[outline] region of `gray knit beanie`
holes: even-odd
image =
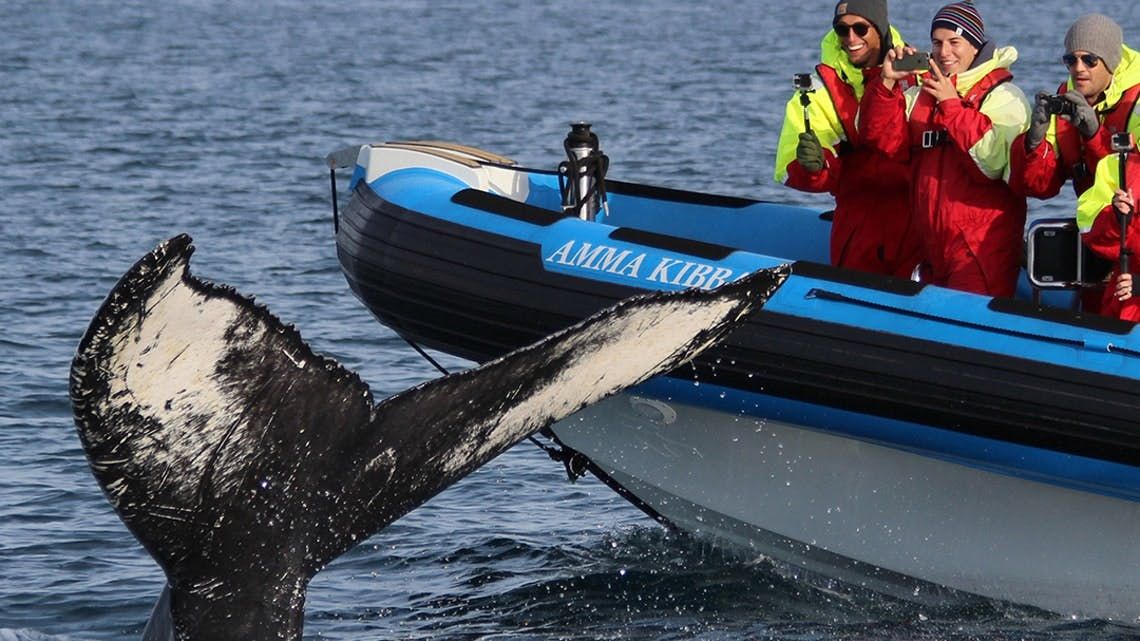
[[[883,50],[891,46],[891,38],[887,4],[887,0],[841,0],[836,4],[833,22],[833,26],[838,23],[839,19],[846,15],[856,15],[865,19],[873,25],[879,33],[881,40],[884,44]]]
[[[1104,60],[1109,71],[1114,71],[1121,61],[1122,56],[1123,36],[1121,27],[1109,17],[1095,13],[1083,16],[1073,23],[1066,34],[1064,44],[1066,52],[1086,51],[1099,57]]]

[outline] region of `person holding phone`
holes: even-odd
[[[896,29],[889,24],[887,0],[845,0],[836,5],[831,29],[821,41],[821,60],[813,75],[797,74],[796,91],[788,103],[776,155],[775,180],[800,191],[830,193],[835,197],[829,254],[831,265],[906,278],[918,261],[918,243],[911,231],[907,190],[911,170],[904,163],[892,161],[864,145],[855,121],[866,83],[878,77],[884,55],[894,44],[904,41]]]
[[[1077,207],[1077,221],[1082,233],[1082,242],[1097,255],[1112,261],[1114,268],[1107,281],[1110,285],[1104,288],[1099,307],[1100,314],[1140,323],[1140,296],[1135,296],[1133,290],[1133,277],[1140,269],[1136,264],[1140,256],[1140,223],[1136,214],[1136,195],[1140,193],[1140,157],[1136,154],[1135,138],[1127,132],[1119,132],[1109,138],[1112,151],[1097,164],[1092,185],[1079,196]]]
[[[867,88],[860,116],[860,130],[865,132],[865,141],[893,159],[913,165],[911,191],[915,227],[920,236],[925,280],[941,286],[993,296],[1012,296],[1017,287],[1027,200],[1012,190],[1007,182],[1010,144],[1029,126],[1030,106],[1023,93],[1012,82],[1011,66],[1018,57],[1014,47],[998,47],[987,36],[981,16],[971,1],[947,4],[936,13],[931,24],[930,72],[921,75],[919,85],[904,90],[902,83],[909,73],[894,68],[894,61],[915,52],[912,47],[897,47],[887,52],[880,77]]]

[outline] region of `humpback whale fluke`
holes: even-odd
[[[769,297],[788,275],[785,269],[760,272],[716,290],[644,295],[628,299],[574,326],[476,368],[419,385],[376,404],[366,383],[331,359],[312,352],[295,329],[231,288],[202,281],[190,274],[191,239],[183,234],[162,244],[138,261],[114,286],[82,339],[71,368],[70,393],[78,430],[94,474],[118,515],[166,573],[169,609],[161,602],[155,615],[169,618],[173,638],[196,641],[301,639],[306,584],[327,563],[534,432],[628,386],[674,368],[716,342]]]

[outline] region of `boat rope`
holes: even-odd
[[[416,343],[410,339],[404,338],[404,341],[410,346],[441,373],[445,376],[449,375],[451,373],[433,358],[422,348]]]
[[[339,233],[339,219],[338,204],[337,200],[338,196],[337,192],[336,173],[335,167],[330,167],[331,196],[334,227],[334,234]]]
[[[1039,333],[994,326],[976,322],[950,318],[878,302],[857,298],[840,293],[816,288],[813,288],[806,293],[806,298],[817,298],[834,302],[850,304],[936,322],[1001,334],[1019,338],[1023,338],[1080,348],[1087,348],[1088,344],[1083,340],[1053,336]],[[1129,348],[1110,344],[1105,347],[1105,351],[1131,356],[1140,356],[1140,352]]]
[[[580,453],[559,443],[558,447],[546,445],[531,436],[527,438],[547,454],[552,460],[562,463],[569,481],[573,483],[585,475],[589,467],[589,460]],[[556,442],[558,441],[548,429],[544,429],[541,433]]]
[[[544,444],[531,435],[527,437],[530,442],[543,451],[553,460],[562,463],[571,482],[575,482],[585,474],[588,468],[588,460],[578,452],[564,446],[555,447]],[[410,339],[402,337],[405,342],[411,347],[423,358],[445,376],[450,375],[449,371],[415,342]],[[543,433],[554,441],[553,434],[544,429]]]

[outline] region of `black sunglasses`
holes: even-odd
[[[871,25],[864,23],[857,23],[853,25],[839,24],[834,25],[834,32],[841,38],[846,38],[852,30],[859,37],[865,37],[869,32],[871,28]]]
[[[1083,54],[1079,56],[1071,53],[1067,53],[1062,56],[1061,59],[1065,66],[1071,68],[1075,65],[1078,59],[1089,69],[1095,68],[1099,64],[1100,58],[1093,54]]]

